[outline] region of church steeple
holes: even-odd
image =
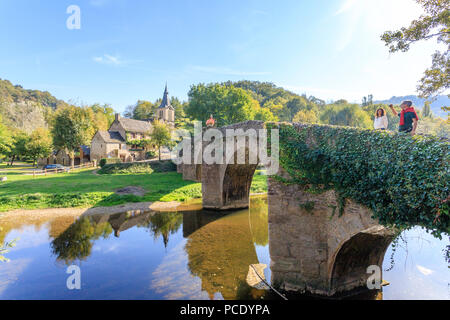
[[[162,102],[159,108],[172,108],[170,101],[167,85],[167,82],[166,84],[165,89]]]

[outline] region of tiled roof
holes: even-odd
[[[98,133],[105,142],[110,143],[124,143],[125,141],[119,132],[107,131],[98,131]]]
[[[90,155],[90,147],[85,145],[82,145],[81,148],[83,151],[84,155]]]
[[[120,122],[125,130],[129,132],[146,133],[150,131],[152,126],[150,122],[146,121],[137,120],[125,118],[120,118]]]

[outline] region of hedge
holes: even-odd
[[[99,165],[102,168],[107,164],[121,163],[122,162],[120,158],[104,158],[100,160]]]
[[[169,172],[176,171],[176,165],[172,161],[168,160],[169,161],[157,161],[143,162],[125,163],[107,164],[98,171],[98,173],[103,174],[129,174],[142,173],[165,172]]]

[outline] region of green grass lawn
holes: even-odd
[[[36,177],[11,173],[5,173],[9,181],[0,183],[0,212],[18,209],[81,207],[109,206],[131,202],[160,201],[166,202],[171,201],[184,201],[201,197],[201,184],[182,180],[182,175],[175,172],[162,173],[140,174],[94,175],[90,169],[75,172]],[[130,195],[124,196],[115,195],[114,191],[125,186],[140,186],[149,192],[143,197]],[[254,177],[251,192],[256,193],[267,192],[266,176],[256,173]]]
[[[6,173],[10,173],[8,174],[14,173],[18,174],[26,172],[35,168],[30,163],[20,162],[15,162],[12,167],[11,165],[10,167],[9,162],[4,162],[0,163],[0,176],[4,176],[5,174]]]

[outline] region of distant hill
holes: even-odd
[[[39,127],[47,127],[48,117],[50,112],[60,106],[65,104],[65,102],[56,98],[46,91],[45,92],[37,90],[28,90],[19,85],[13,85],[10,81],[0,79],[0,113],[6,125],[14,129],[18,129],[29,133]]]
[[[42,106],[49,107],[55,109],[60,105],[65,104],[65,102],[56,98],[46,91],[33,90],[25,89],[19,85],[14,85],[9,81],[0,79],[0,99],[4,102],[10,102],[18,103],[27,101],[28,102],[35,102],[41,104]]]
[[[375,101],[375,103],[392,104],[396,105],[400,104],[403,100],[408,100],[412,101],[414,106],[421,108],[423,108],[424,104],[427,100],[414,95],[410,95],[408,96],[403,96],[397,97],[395,96],[387,100]],[[444,106],[450,106],[450,98],[446,95],[441,95],[436,98],[436,100],[431,103],[431,108],[434,116],[438,116],[443,118],[447,118],[447,114],[441,108]]]

